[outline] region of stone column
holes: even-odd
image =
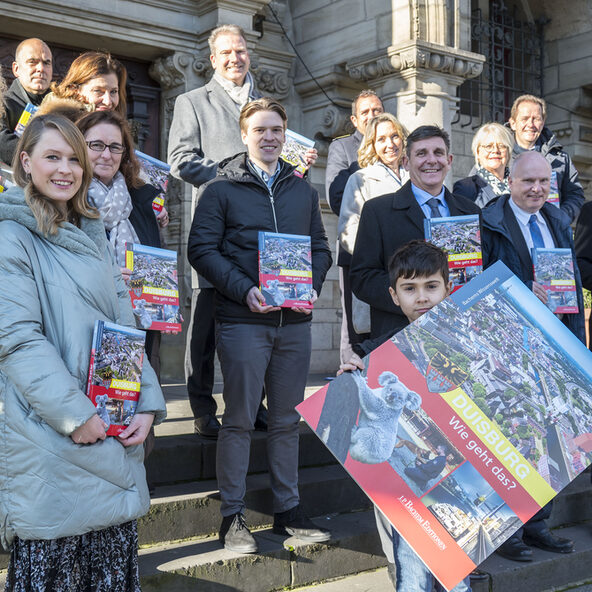
[[[470,0],[392,0],[392,44],[383,50],[351,60],[345,65],[349,75],[355,80],[364,82],[376,90],[384,100],[386,108],[394,113],[410,130],[422,124],[438,124],[449,130],[457,108],[456,88],[466,79],[478,76],[482,70],[484,57],[466,50],[470,47]]]

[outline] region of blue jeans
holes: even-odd
[[[445,590],[432,574],[415,552],[398,533],[378,508],[374,506],[377,528],[381,539],[383,550],[388,561],[396,565],[396,592],[432,592],[434,585],[437,592],[445,592]],[[470,578],[468,576],[454,588],[450,592],[471,592]]]

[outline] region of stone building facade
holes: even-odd
[[[585,180],[589,180],[592,150],[592,3],[588,0],[394,0],[132,0],[104,0],[100,5],[84,0],[67,6],[56,0],[8,0],[0,3],[0,63],[7,74],[17,42],[32,35],[44,39],[54,51],[57,75],[63,75],[73,57],[85,49],[106,49],[124,61],[130,73],[130,115],[143,151],[164,159],[175,98],[181,93],[205,84],[211,75],[207,37],[214,26],[232,22],[244,27],[252,57],[252,71],[261,91],[281,99],[288,109],[290,128],[315,139],[320,157],[309,178],[322,196],[323,214],[331,244],[335,244],[336,220],[324,200],[324,166],[329,140],[348,131],[351,100],[362,88],[375,88],[385,104],[410,129],[422,123],[437,123],[451,130],[455,160],[450,181],[467,175],[471,167],[470,144],[475,128],[489,119],[503,120],[516,93],[537,88],[550,102],[548,123],[558,134]],[[341,316],[336,267],[332,268],[314,314],[312,372],[333,373],[337,363]],[[189,305],[190,270],[185,257],[185,243],[191,221],[190,188],[174,180],[170,185],[168,205],[172,220],[165,236],[169,247],[178,250],[183,304]],[[183,338],[166,336],[163,373],[170,376],[182,377]],[[528,83],[514,80],[516,72],[529,70]]]

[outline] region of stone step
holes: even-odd
[[[553,531],[558,535],[572,539],[575,543],[575,552],[568,554],[560,554],[547,552],[540,549],[533,548],[534,561],[529,563],[514,562],[501,557],[495,553],[478,567],[490,576],[487,581],[472,582],[473,592],[524,592],[525,590],[535,592],[558,592],[566,590],[574,590],[581,591],[588,590],[592,577],[592,525],[588,523],[582,523]]]
[[[257,554],[243,555],[223,550],[215,537],[149,548],[140,550],[140,566],[143,592],[187,592],[191,591],[208,592],[264,592],[306,585],[316,582],[383,566],[385,562],[376,530],[373,511],[364,511],[315,519],[317,523],[331,530],[333,537],[330,542],[322,544],[310,544],[272,534],[271,529],[255,530],[254,534],[260,548]]]
[[[153,544],[171,540],[179,540],[216,533],[220,525],[220,500],[215,481],[209,480],[169,486],[157,487],[153,497],[150,512],[139,521],[139,536],[140,544]],[[335,464],[324,467],[303,468],[299,472],[299,488],[303,507],[310,515],[338,513],[367,509],[372,506],[366,496],[340,465]],[[269,525],[273,522],[272,499],[268,474],[255,474],[247,477],[246,516],[248,524],[258,527]]]
[[[179,435],[157,436],[154,449],[146,461],[147,477],[149,482],[155,484],[167,484],[215,478],[216,448],[216,440],[208,439],[192,434],[181,434]],[[307,467],[333,464],[337,461],[305,423],[300,423],[300,440],[299,467]],[[266,433],[255,431],[252,436],[249,473],[267,472]]]

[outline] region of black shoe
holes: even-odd
[[[256,417],[254,424],[254,429],[258,431],[268,431],[268,411],[265,406],[261,403],[258,409]]]
[[[245,523],[244,517],[241,513],[237,513],[223,518],[219,533],[219,540],[225,549],[240,553],[253,553],[257,552],[258,547],[256,542]]]
[[[538,547],[544,550],[556,553],[570,553],[574,551],[574,543],[572,540],[554,535],[547,527],[539,532],[527,534],[524,534],[524,542],[529,545]]]
[[[331,533],[326,529],[319,527],[307,517],[299,504],[293,508],[284,512],[274,514],[273,533],[282,535],[293,536],[305,542],[323,542],[328,541],[331,537]]]
[[[529,562],[533,559],[532,549],[528,546],[519,538],[515,536],[512,536],[502,544],[496,551],[501,556],[514,561]]]
[[[194,422],[194,432],[203,437],[217,439],[221,423],[214,415],[209,414],[195,419]]]
[[[474,569],[470,574],[470,577],[471,581],[481,581],[488,580],[489,576],[489,574],[482,571],[478,569]]]
[[[387,566],[387,574],[392,584],[394,589],[396,590],[397,586],[396,575],[396,565],[393,563],[389,562]]]

